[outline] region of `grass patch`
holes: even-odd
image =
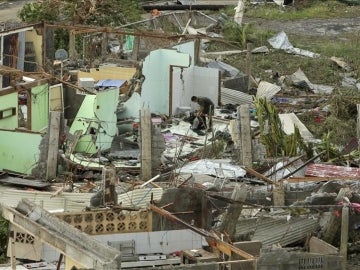
[[[270,19],[283,20],[296,20],[300,19],[321,18],[338,18],[351,17],[358,16],[360,10],[360,6],[350,6],[344,3],[341,3],[337,1],[319,1],[298,1],[298,4],[295,0],[295,5],[290,5],[283,7],[279,6],[274,3],[254,6],[252,5],[247,5],[245,12],[245,17],[256,18]]]
[[[360,55],[360,34],[350,34],[340,37],[319,36],[315,38],[311,36],[288,35],[289,39],[293,46],[306,50],[320,54],[320,58],[312,58],[296,55],[289,54],[282,50],[272,49],[267,40],[275,34],[270,31],[257,30],[255,27],[248,27],[245,32],[240,29],[236,31],[231,27],[232,31],[227,33],[227,39],[236,43],[231,44],[238,44],[240,50],[245,48],[243,39],[246,38],[247,42],[251,42],[253,48],[263,46],[267,46],[271,52],[264,54],[253,54],[251,58],[252,64],[252,72],[254,76],[260,79],[270,81],[269,70],[280,73],[278,75],[289,75],[295,72],[298,68],[302,69],[312,83],[336,86],[339,86],[344,71],[333,62],[330,58],[334,56],[342,59],[349,64],[355,77],[360,77],[360,58],[357,56]],[[227,56],[223,56],[221,60],[239,69],[240,71],[245,72],[247,67],[246,53]],[[207,50],[214,51],[233,50],[234,46],[230,47],[223,44],[212,42]]]

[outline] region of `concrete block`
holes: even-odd
[[[309,251],[312,253],[317,253],[331,255],[335,255],[339,254],[339,249],[328,243],[314,236],[310,238],[309,245]]]
[[[92,78],[80,78],[79,81],[79,86],[85,88],[94,88],[95,82],[96,81]]]
[[[234,242],[233,245],[242,250],[254,256],[258,256],[260,255],[260,251],[262,247],[262,243],[259,241],[243,241],[241,242]]]
[[[312,269],[341,270],[341,256],[325,255],[313,253],[299,252],[288,252],[283,249],[277,249],[269,252],[265,252],[264,253],[262,249],[261,255],[258,260],[257,266],[257,270],[269,270],[273,269],[282,270],[289,270]]]

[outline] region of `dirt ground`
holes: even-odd
[[[5,2],[0,0],[0,22],[17,21],[19,21],[19,17],[18,19],[17,14],[24,4],[27,3],[31,2],[30,0],[10,1]]]

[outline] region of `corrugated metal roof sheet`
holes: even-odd
[[[118,203],[122,203],[122,206],[133,207],[133,206],[140,207],[142,208],[148,206],[146,205],[150,202],[152,194],[154,200],[160,200],[162,196],[163,192],[163,188],[144,188],[140,189],[136,189],[123,194],[118,195]]]
[[[285,176],[294,171],[300,167],[305,163],[302,159],[298,159],[298,157],[292,157],[287,160],[280,161],[278,162],[267,171],[264,174],[265,176],[274,181],[282,179]],[[292,175],[294,177],[303,177],[304,175],[305,168],[300,170]]]
[[[275,244],[279,244],[285,246],[303,239],[309,234],[315,231],[318,227],[318,221],[314,219],[300,217],[292,218],[288,221],[286,216],[284,217],[270,217],[248,218],[239,219],[236,229],[236,236],[238,237],[242,235],[250,235],[250,239],[253,240],[261,241],[264,246],[270,246]]]
[[[269,100],[278,93],[281,89],[281,87],[277,85],[273,84],[270,83],[265,81],[261,81],[257,89],[256,97],[259,98],[265,98],[268,100]]]
[[[252,105],[253,103],[253,99],[254,99],[252,95],[247,94],[240,91],[235,90],[223,87],[221,87],[221,103],[224,104],[247,104]]]
[[[25,198],[41,206],[48,211],[57,211],[61,210],[68,211],[78,211],[90,206],[90,198],[96,193],[77,193],[63,192],[57,196],[51,197],[54,194],[50,192],[30,191],[12,189],[0,187],[0,203],[10,207],[16,207],[21,199]],[[142,189],[138,189],[118,195],[118,203],[122,203],[122,206],[127,207],[146,207],[149,202],[150,202],[152,193],[154,200],[160,200],[163,193],[163,188],[144,188]]]
[[[1,203],[10,207],[16,207],[21,199],[25,198],[41,206],[46,210],[50,211],[61,210],[72,211],[79,210],[83,210],[85,207],[90,206],[90,199],[95,193],[72,193],[64,192],[55,197],[51,197],[53,193],[49,192],[31,191],[12,189],[0,187],[0,203]]]
[[[301,136],[306,142],[310,142],[315,140],[314,136],[312,134],[306,127],[298,118],[294,113],[291,113],[287,114],[279,114],[279,117],[281,121],[284,132],[288,135],[293,134],[294,132],[294,126],[295,126],[299,129]]]

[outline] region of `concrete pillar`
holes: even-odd
[[[152,178],[152,127],[150,110],[148,109],[142,109],[141,112],[140,121],[141,147],[141,178],[145,180]]]
[[[347,251],[348,237],[349,217],[349,210],[348,206],[344,206],[342,209],[342,213],[341,232],[340,253],[340,254],[342,257],[342,270],[346,270],[347,258]]]
[[[50,112],[49,131],[48,153],[47,160],[47,164],[46,179],[49,180],[56,178],[57,172],[58,151],[59,147],[59,133],[61,116],[61,112],[53,111]]]
[[[330,244],[332,244],[334,240],[335,236],[337,232],[340,227],[341,223],[341,219],[334,214],[332,214],[324,230],[324,235],[323,240],[324,240]],[[337,202],[341,201],[346,194],[348,191],[349,193],[349,188],[347,187],[345,188],[341,188],[336,199],[336,203]],[[330,209],[331,213],[332,212],[336,209]]]
[[[273,205],[276,206],[284,206],[285,204],[285,194],[284,187],[281,183],[280,185],[273,185]]]
[[[11,266],[11,270],[16,270],[16,263],[15,246],[15,233],[12,229],[12,231],[10,231],[10,236],[9,234],[10,242],[10,258]]]
[[[164,138],[161,132],[161,126],[159,126],[152,124],[151,131],[151,148],[152,176],[156,175],[162,163],[161,158],[163,152],[165,151],[166,147]]]
[[[107,167],[103,167],[102,172],[102,180],[104,189],[103,198],[103,205],[105,206],[110,204],[112,205],[117,204],[117,195],[115,190],[116,182],[116,172],[114,168]]]
[[[240,163],[245,166],[248,167],[252,167],[252,147],[250,119],[249,105],[248,104],[244,104],[239,106],[237,111],[238,115],[238,120],[240,123],[240,144],[241,146],[239,150],[241,151],[241,155]]]

